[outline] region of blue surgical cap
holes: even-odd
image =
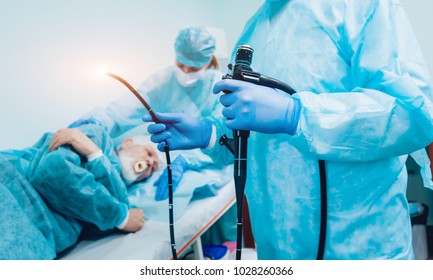
[[[209,63],[212,57],[215,50],[215,46],[216,42],[215,38],[203,27],[193,27],[180,30],[175,42],[176,60],[180,63],[192,67],[201,67]]]

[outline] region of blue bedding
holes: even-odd
[[[56,257],[55,247],[55,243],[51,228],[53,222],[55,222],[55,217],[39,195],[22,174],[20,170],[14,164],[25,159],[12,158],[0,153],[0,173],[1,177],[0,190],[0,195],[2,199],[0,206],[1,223],[0,224],[0,259],[52,259]]]
[[[193,170],[187,170],[183,176],[181,181],[173,196],[174,212],[174,220],[178,219],[185,211],[189,203],[194,200],[216,195],[217,190],[228,183],[233,177],[233,166],[221,167],[209,165],[199,171]],[[160,201],[154,199],[156,189],[153,185],[162,172],[160,171],[154,174],[146,181],[134,185],[128,192],[129,200],[132,207],[142,208],[145,214],[146,220],[159,221],[168,221],[168,199]]]

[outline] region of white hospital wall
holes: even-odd
[[[226,49],[230,52],[246,20],[264,0],[162,0],[158,1],[142,0],[127,0],[123,1],[105,0],[38,0],[1,0],[0,8],[0,150],[11,148],[21,148],[31,145],[46,131],[53,131],[65,126],[97,105],[105,105],[116,98],[130,93],[118,82],[101,74],[104,68],[122,76],[135,86],[152,73],[169,65],[174,62],[173,41],[180,28],[197,25],[223,29],[226,37]],[[429,32],[429,26],[433,26],[433,20],[429,13],[432,9],[433,0],[402,0],[412,22],[429,66],[433,67],[433,40]]]
[[[148,75],[173,63],[174,59],[173,43],[179,29],[184,27],[201,25],[216,28],[227,27],[225,42],[226,46],[218,46],[218,54],[229,52],[246,19],[263,1],[248,1],[249,7],[242,7],[246,1],[240,0],[161,0],[157,1],[143,0],[127,0],[123,1],[105,0],[37,0],[1,0],[0,8],[0,150],[22,148],[32,145],[45,131],[56,131],[59,127],[64,127],[97,105],[104,105],[125,94],[130,94],[120,83],[102,74],[104,71],[111,71],[125,78],[134,86],[138,86]],[[224,44],[224,38],[219,36],[218,44]],[[216,35],[222,33],[215,28]]]
[[[432,30],[433,24],[433,19],[432,15],[433,7],[433,0],[400,0],[402,5],[405,9],[412,24],[414,31],[416,34],[431,74],[433,74],[433,34]]]

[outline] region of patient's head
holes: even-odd
[[[160,163],[154,144],[150,141],[148,137],[140,136],[136,136],[124,140],[117,151],[120,160],[122,175],[127,184],[143,180],[149,177],[154,172],[157,170]]]

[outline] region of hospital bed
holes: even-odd
[[[167,200],[159,202],[153,202],[149,200],[143,206],[146,217],[145,225],[139,232],[126,234],[118,233],[95,239],[82,240],[75,246],[61,255],[59,259],[70,260],[118,260],[122,259],[147,260],[167,260],[172,258],[170,243],[168,216],[168,205]],[[211,189],[214,193],[210,196],[208,188],[206,191],[194,189],[195,194],[190,199],[178,198],[182,197],[182,193],[188,193],[192,191],[180,186],[174,197],[174,212],[179,213],[175,218],[174,228],[177,254],[180,258],[191,249],[194,249],[194,259],[203,259],[200,236],[226,212],[235,202],[235,190],[233,181],[230,177],[228,180],[218,181],[224,185]],[[144,193],[142,188],[130,191],[131,204],[137,204],[146,196],[153,196],[154,186],[146,186]],[[207,172],[193,173],[185,174],[182,182],[188,185],[188,180],[199,181],[198,176],[203,176],[204,180],[212,178]],[[232,175],[232,165],[223,169],[222,174]]]

